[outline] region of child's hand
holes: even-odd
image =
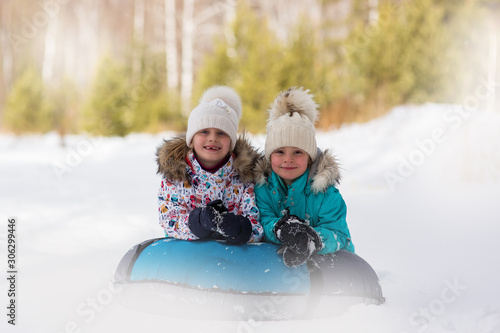
[[[231,244],[241,244],[245,243],[250,239],[252,231],[252,226],[250,221],[247,217],[240,215],[236,215],[232,213],[228,213],[228,209],[224,205],[222,200],[215,200],[208,203],[206,207],[197,207],[189,215],[188,225],[192,233],[201,239],[212,236],[216,232]]]
[[[214,209],[221,214],[228,211],[228,210],[224,205],[222,201],[223,200],[217,199],[219,200],[214,200],[208,203],[206,207],[210,207]]]
[[[222,213],[222,220],[217,225],[217,229],[218,233],[226,239],[228,243],[237,245],[245,243],[250,239],[252,231],[252,226],[250,220],[246,217],[242,215],[236,215],[232,213]]]
[[[287,247],[291,247],[295,252],[300,253],[304,253],[307,251],[308,235],[308,231],[312,228],[305,223],[305,221],[294,215],[285,214],[276,224],[273,231],[277,238]],[[316,232],[313,230],[314,234]]]
[[[276,224],[273,230],[276,236],[284,245],[283,254],[283,259],[286,266],[297,266],[305,262],[313,254],[319,251],[322,247],[322,242],[320,237],[314,229],[297,216],[291,215],[287,212]]]
[[[283,252],[283,260],[286,266],[291,267],[299,266],[304,263],[314,254],[321,250],[322,246],[322,242],[320,238],[316,232],[316,237],[308,233],[304,233],[305,236],[300,238],[297,243],[293,243],[288,246],[283,245],[282,254]],[[314,229],[310,228],[314,231],[315,233]],[[304,246],[304,248],[300,247]]]
[[[192,233],[199,238],[206,238],[210,236],[217,228],[217,224],[221,222],[222,220],[221,214],[227,212],[227,208],[223,204],[221,200],[215,200],[209,203],[208,203],[206,207],[197,207],[191,212],[189,216],[188,225]]]
[[[283,260],[284,264],[288,267],[295,267],[300,265],[306,262],[312,254],[306,253],[299,254],[287,247],[285,247],[282,252],[283,252]]]
[[[300,265],[307,261],[307,259],[311,256],[308,254],[298,254],[294,252],[289,248],[285,247],[287,246],[282,245],[278,249],[276,253],[282,255],[283,255],[283,260],[284,264],[288,267],[295,267]]]

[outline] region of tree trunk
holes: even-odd
[[[182,64],[181,87],[181,96],[184,116],[188,114],[191,108],[190,105],[193,83],[193,49],[194,45],[193,41],[194,35],[194,21],[193,17],[194,7],[194,0],[185,0],[184,2],[182,26]]]
[[[226,4],[224,14],[224,34],[227,45],[227,55],[230,57],[236,57],[236,52],[235,48],[236,46],[236,38],[232,29],[231,24],[236,18],[236,8],[237,4],[236,0],[226,0]]]
[[[1,54],[0,61],[0,120],[2,113],[4,104],[6,96],[6,87],[9,83],[9,79],[8,72],[12,65],[12,58],[10,52],[10,48],[6,36],[2,33],[0,36],[0,56]]]
[[[14,59],[13,52],[13,47],[9,39],[8,30],[12,30],[12,2],[8,2],[0,7],[0,56],[1,54],[0,63],[0,120],[3,110],[7,93],[12,84],[13,78]]]
[[[42,75],[44,83],[51,83],[53,79],[54,65],[55,65],[56,49],[57,44],[56,42],[58,27],[58,15],[54,15],[49,21],[48,19],[48,25],[45,37],[45,43],[43,59],[42,66]]]
[[[144,42],[145,30],[145,7],[144,0],[134,0],[134,17],[133,48],[132,70],[132,74],[135,80],[140,80],[141,75],[142,49],[143,49],[142,44]]]
[[[75,42],[77,53],[68,51],[64,52],[63,72],[69,73],[76,84],[80,87],[84,87],[90,83],[92,79],[92,74],[97,65],[103,49],[100,40],[100,35],[99,12],[92,4],[78,2],[74,9],[74,20],[73,24],[75,25],[74,31],[78,32],[78,42]],[[85,50],[85,52],[78,52],[78,50]]]
[[[487,101],[487,111],[493,111],[496,107],[496,75],[497,71],[498,47],[498,36],[496,28],[497,24],[492,14],[490,19],[489,40],[488,70],[488,90],[490,90],[491,96]]]
[[[178,58],[177,37],[176,10],[176,0],[165,0],[165,16],[166,58],[167,79],[167,83],[168,89],[178,90],[179,84]]]
[[[378,11],[379,0],[369,0],[368,4],[369,8],[368,16],[370,25],[371,24],[373,24],[377,23],[379,14]]]

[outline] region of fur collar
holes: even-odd
[[[318,149],[318,153],[316,161],[310,166],[308,178],[308,183],[311,182],[311,190],[316,194],[320,192],[325,192],[329,187],[338,185],[341,179],[340,168],[336,159],[330,152],[329,150],[322,151]],[[262,157],[257,163],[255,170],[255,177],[257,184],[264,185],[268,183],[268,178],[272,172],[271,164],[269,160]]]
[[[179,181],[189,181],[189,177],[187,172],[188,164],[185,159],[191,149],[187,146],[185,134],[180,134],[170,140],[165,140],[158,148],[156,154],[156,159],[158,167],[157,173],[168,179]],[[233,165],[242,182],[255,182],[254,173],[255,165],[260,155],[252,146],[244,133],[239,136],[236,142],[235,147],[233,151],[234,161]]]

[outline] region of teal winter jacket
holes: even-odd
[[[273,232],[274,227],[286,208],[290,209],[290,214],[296,215],[310,224],[320,236],[323,243],[323,247],[318,254],[333,253],[341,249],[354,252],[354,248],[346,221],[346,205],[336,186],[340,179],[340,172],[334,157],[327,150],[323,154],[318,148],[318,156],[316,160],[301,177],[297,179],[288,187],[277,174],[272,171],[270,162],[264,159],[257,164],[256,171],[258,179],[258,183],[255,188],[256,200],[260,213],[261,223],[264,229],[266,241],[281,244]]]

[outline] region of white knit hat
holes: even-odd
[[[280,92],[270,107],[269,112],[269,118],[267,126],[267,134],[265,146],[265,155],[268,160],[273,152],[278,148],[287,146],[296,147],[301,149],[308,153],[312,160],[315,161],[317,154],[316,134],[314,125],[318,116],[318,106],[309,91],[302,88],[293,87],[287,90]]]
[[[186,143],[189,146],[194,135],[199,131],[206,128],[217,128],[227,133],[231,139],[231,150],[233,150],[237,139],[238,122],[241,117],[241,102],[239,96],[234,89],[226,86],[213,86],[205,91],[200,100],[200,104],[193,109],[188,119],[188,123],[186,135]]]

